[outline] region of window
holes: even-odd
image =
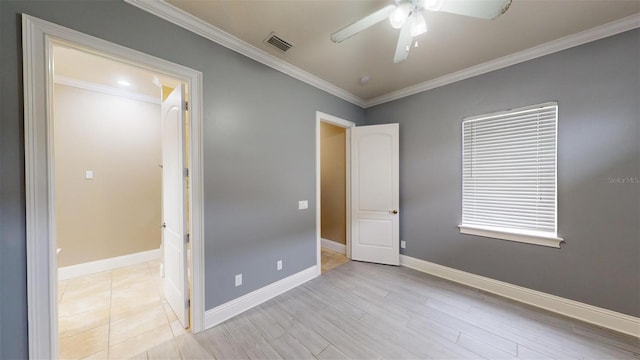
[[[462,223],[459,227],[462,233],[549,246],[560,247],[561,240],[557,235],[556,145],[557,141],[557,103],[553,102],[493,114],[477,116],[463,119],[462,127],[463,137]]]

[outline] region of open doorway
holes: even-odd
[[[88,356],[118,358],[128,357],[184,333],[189,319],[179,318],[168,300],[173,288],[167,285],[172,276],[164,277],[167,261],[164,256],[167,239],[165,223],[174,220],[165,218],[175,212],[174,207],[184,208],[188,194],[183,178],[183,161],[173,165],[179,188],[167,186],[166,165],[179,159],[188,160],[186,139],[180,130],[181,141],[167,140],[165,118],[167,103],[183,86],[179,80],[74,47],[54,43],[53,52],[52,133],[53,155],[52,159],[58,276],[58,328],[60,357],[68,359]],[[176,213],[182,217],[178,231],[188,233],[188,213],[183,210]],[[169,272],[187,273],[188,263],[182,262],[179,270],[174,263]]]
[[[349,261],[350,253],[349,194],[350,155],[349,140],[350,128],[356,124],[327,114],[318,112],[316,117],[317,125],[317,182],[318,264],[322,274]]]
[[[320,208],[321,224],[321,269],[322,273],[326,272],[347,262],[346,251],[346,208],[346,129],[326,122],[320,121],[320,172],[321,184],[320,188],[321,198]]]
[[[179,278],[184,278],[182,303],[175,307],[189,313],[190,331],[195,333],[203,330],[204,326],[203,192],[202,179],[202,73],[195,70],[24,14],[22,16],[24,73],[25,166],[27,257],[27,292],[29,328],[29,355],[34,358],[58,358],[58,260],[56,234],[56,204],[54,135],[54,46],[60,46],[80,50],[157,74],[161,77],[177,79],[189,93],[189,164],[181,164],[179,171],[180,179],[189,185],[189,194],[183,193],[180,203],[188,205],[188,228],[191,233],[183,236],[183,250],[177,257],[183,261]],[[175,116],[165,117],[159,116],[163,119],[171,119],[170,123],[182,123],[182,118]],[[187,242],[189,242],[192,261],[186,265]],[[184,215],[180,215],[181,230],[186,230]],[[182,148],[184,133],[180,133],[176,140]],[[191,275],[191,287],[187,287],[186,274]],[[81,174],[85,180],[93,174],[85,172]],[[186,104],[177,107],[184,110]]]
[[[346,241],[345,248],[346,258],[353,260],[392,265],[399,265],[399,124],[372,125],[355,127],[354,123],[316,111],[316,207],[317,265],[319,274],[322,263],[322,246],[338,251],[342,251],[342,245],[335,241],[322,241],[322,163],[321,159],[322,149],[322,128],[324,122],[344,129],[346,156],[346,185]],[[341,136],[341,129],[327,128],[329,134]]]

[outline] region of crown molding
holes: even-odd
[[[128,98],[128,99],[156,104],[161,104],[160,95],[160,90],[157,95],[159,96],[155,97],[140,93],[121,89],[114,87],[86,81],[60,75],[54,75],[54,83],[78,88],[90,91],[116,96]]]
[[[279,58],[253,46],[226,32],[162,0],[124,0],[124,1],[145,11],[177,25],[183,28],[232,50],[283,73],[317,88],[360,107],[364,107],[365,101],[357,96],[345,90],[315,76],[297,67],[290,64]]]
[[[515,53],[477,65],[431,80],[398,90],[365,101],[364,109],[370,107],[416,94],[425,91],[483,74],[510,66],[597,40],[640,27],[640,13],[639,13],[577,33],[561,38]]]
[[[230,49],[301,81],[363,108],[368,108],[442,86],[500,69],[614,35],[640,27],[640,13],[633,15],[518,52],[408,87],[401,89],[367,100],[363,99],[311,74],[243,41],[232,35],[162,0],[123,0],[130,4]]]

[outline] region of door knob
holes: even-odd
[[[163,228],[166,228],[166,223],[164,223],[160,226]]]
[[[389,212],[393,214],[398,214],[398,210],[394,210],[396,209],[393,210]]]

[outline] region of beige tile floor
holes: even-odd
[[[324,248],[321,248],[321,272],[324,273],[344,264],[349,261],[345,254]]]
[[[72,279],[60,281],[58,286],[59,346],[60,359],[125,359],[185,333],[175,315],[166,302],[163,295],[164,279],[160,277],[160,262],[154,261]]]

